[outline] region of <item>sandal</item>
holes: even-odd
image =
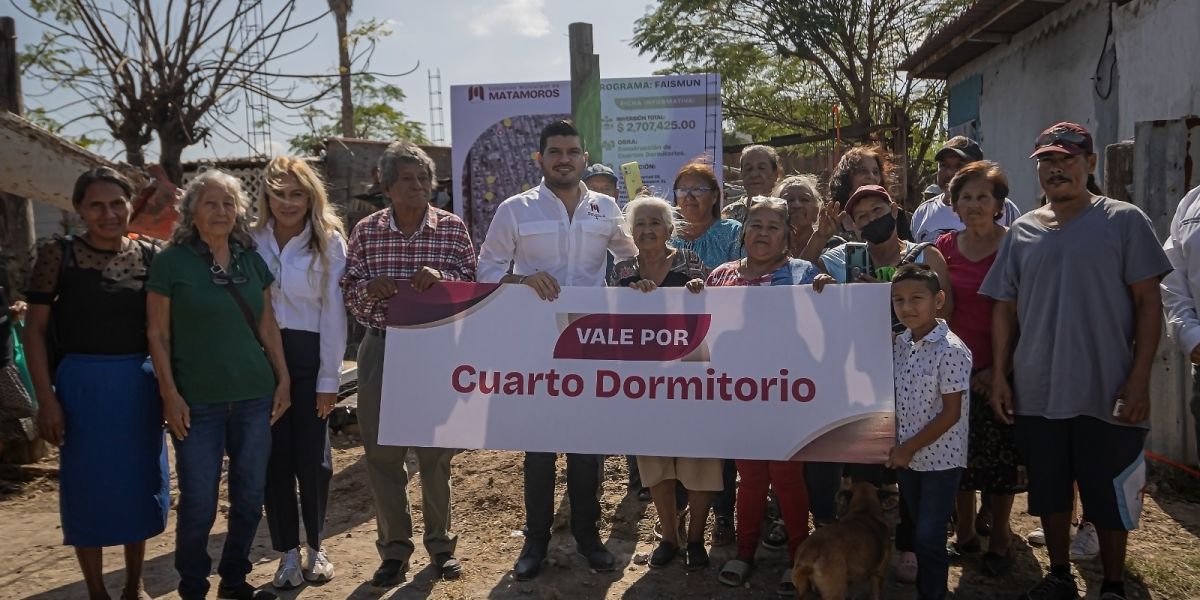
[[[771,522],[761,543],[764,548],[775,551],[781,550],[786,548],[788,543],[788,534],[783,521],[778,519]]]
[[[688,542],[686,547],[685,560],[685,568],[688,570],[696,570],[706,568],[709,564],[709,557],[703,542]]]
[[[1002,577],[1008,574],[1011,568],[1012,562],[1011,552],[1006,555],[1001,555],[990,551],[983,554],[981,561],[984,574],[991,577]]]
[[[969,554],[978,554],[982,549],[979,534],[964,543],[960,543],[956,541],[947,543],[947,550],[948,554],[951,559],[960,559]]]
[[[668,565],[679,553],[679,548],[675,543],[663,540],[650,556],[648,563],[650,568],[662,568]]]
[[[715,547],[725,546],[731,544],[735,541],[735,530],[732,516],[716,516],[714,520],[714,528],[712,534],[711,544]]]
[[[975,529],[978,534],[986,537],[990,535],[991,515],[990,511],[985,512],[983,507],[981,506],[975,517]]]
[[[743,560],[734,558],[728,561],[724,565],[718,575],[718,580],[721,584],[732,587],[740,587],[745,584],[753,570],[753,563]]]
[[[792,573],[790,569],[784,569],[781,579],[776,589],[777,596],[791,598],[796,598],[796,587],[792,578]]]

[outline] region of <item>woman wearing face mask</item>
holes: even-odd
[[[333,578],[334,570],[321,545],[332,467],[327,418],[336,403],[347,333],[347,317],[339,282],[345,269],[346,247],[339,219],[329,203],[321,179],[302,158],[276,157],[270,161],[263,172],[264,189],[258,201],[258,219],[250,234],[274,276],[272,304],[281,333],[285,360],[291,377],[291,407],[272,427],[272,448],[267,470],[265,509],[273,548],[283,554],[272,584],[278,589],[292,589],[305,581],[322,582]],[[301,561],[299,523],[303,520],[307,548]],[[297,485],[301,511],[297,511]]]
[[[869,261],[867,272],[862,274],[857,282],[878,282],[887,280],[877,277],[879,268],[896,267],[908,263],[926,264],[937,274],[946,293],[945,305],[937,314],[937,318],[948,319],[953,311],[953,298],[948,267],[942,254],[930,243],[919,244],[899,238],[897,232],[897,216],[901,211],[884,188],[876,185],[868,185],[859,188],[848,198],[844,215],[849,218],[861,239],[866,242]],[[896,534],[896,547],[902,553],[896,575],[901,581],[915,582],[917,566],[914,550],[912,525],[907,516],[907,511],[900,498],[900,520]],[[880,465],[851,465],[846,468],[847,473],[854,481],[864,481],[886,486],[884,492],[892,497],[891,502],[885,502],[885,508],[895,508],[896,497],[894,473],[886,472]],[[846,244],[822,253],[817,266],[840,282],[847,282]],[[898,323],[893,312],[892,320],[894,332]]]

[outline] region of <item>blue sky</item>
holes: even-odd
[[[395,32],[378,46],[371,67],[378,72],[405,72],[420,62],[414,74],[391,81],[404,89],[408,97],[401,108],[410,119],[429,124],[428,69],[441,70],[447,145],[452,127],[448,87],[461,84],[557,80],[569,79],[568,24],[579,21],[593,23],[595,51],[600,55],[602,77],[643,77],[662,67],[630,47],[634,22],[654,5],[646,0],[608,0],[600,2],[529,0],[443,0],[432,2],[401,2],[393,0],[357,0],[350,23],[373,18],[388,21]],[[279,72],[333,72],[336,67],[336,40],[334,20],[331,16],[310,28],[319,37],[308,49],[279,63]],[[185,155],[185,159],[248,155],[246,144],[214,139],[209,147],[193,146]],[[39,38],[42,27],[5,4],[0,4],[0,13],[15,17],[21,45]],[[34,83],[26,80],[26,106],[55,107],[76,98],[70,94],[56,93],[43,97],[33,97],[39,91]],[[298,131],[278,123],[288,110],[272,105],[272,139],[279,150],[286,149],[286,141]],[[327,3],[317,0],[300,0],[300,17],[310,17],[324,10]],[[108,138],[101,122],[75,125],[69,132],[76,134],[91,131]],[[111,144],[98,149],[103,154],[120,157],[120,146]],[[151,157],[157,152],[156,142],[146,149]],[[24,8],[29,0],[14,0]]]

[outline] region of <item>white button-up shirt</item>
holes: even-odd
[[[895,404],[898,442],[903,443],[917,434],[944,409],[942,395],[962,391],[960,418],[950,429],[931,444],[915,452],[909,466],[913,471],[936,471],[966,467],[968,446],[969,390],[973,357],[963,341],[950,331],[944,320],[939,319],[934,329],[920,340],[913,341],[911,329],[896,337],[893,347],[895,387]]]
[[[509,272],[510,263],[514,274],[529,275],[542,271],[552,275],[561,286],[603,287],[605,281],[608,249],[612,251],[618,261],[633,257],[637,251],[630,235],[623,227],[624,218],[615,200],[609,196],[591,191],[580,181],[580,198],[573,215],[569,217],[563,203],[545,184],[544,180],[539,186],[507,199],[498,206],[480,251],[477,279],[481,282],[497,282]]]
[[[339,283],[345,270],[347,252],[345,239],[336,234],[331,237],[326,252],[326,261],[315,255],[308,245],[311,234],[311,224],[280,248],[274,234],[272,220],[265,228],[252,230],[252,236],[257,246],[257,250],[269,267],[275,279],[271,291],[272,307],[279,328],[319,333],[320,363],[316,388],[317,393],[335,393],[339,390],[341,368],[347,340],[347,315]]]
[[[1179,348],[1186,356],[1200,343],[1200,243],[1200,187],[1192,189],[1180,202],[1170,225],[1169,237],[1163,247],[1173,269],[1161,282],[1163,302],[1166,311],[1168,327]]]

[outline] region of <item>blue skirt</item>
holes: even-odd
[[[56,376],[56,393],[65,415],[64,445],[60,449],[60,508],[65,545],[88,547],[122,545],[146,540],[164,531],[169,508],[169,474],[164,434],[161,402],[149,361],[141,355],[94,355],[68,354],[60,363]]]

